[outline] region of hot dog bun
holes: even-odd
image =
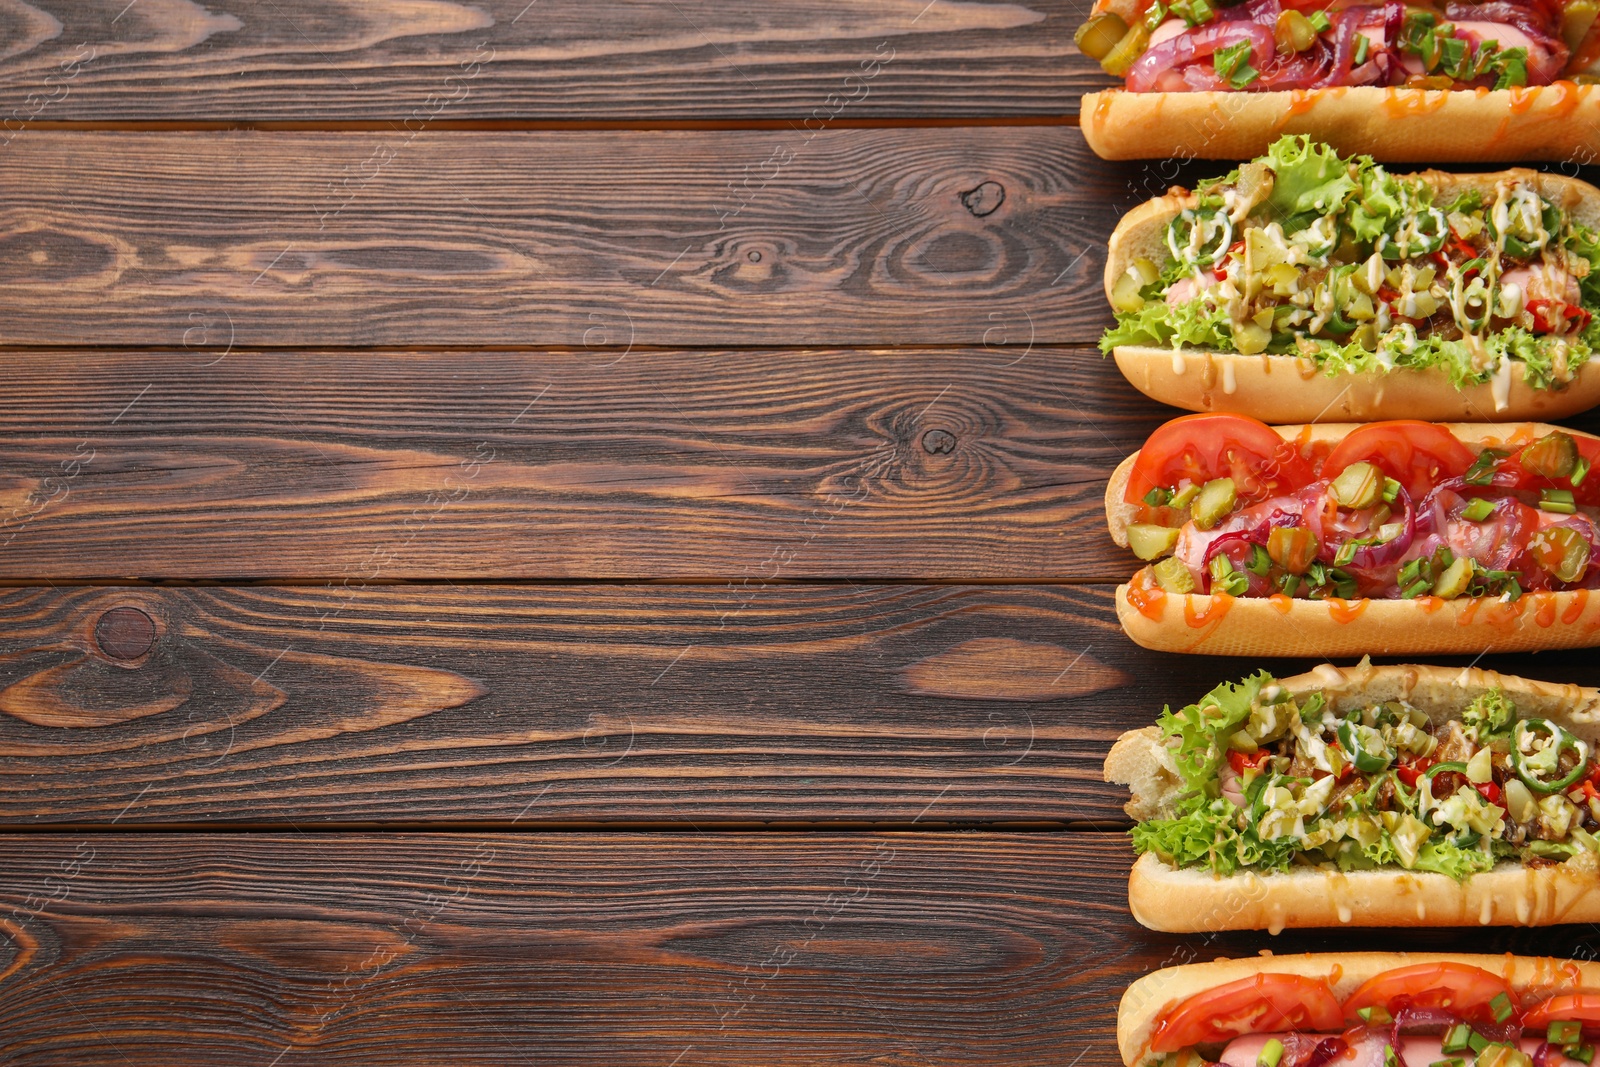
[[[1600,645],[1600,591],[1528,592],[1514,602],[1465,597],[1450,601],[1424,595],[1413,600],[1248,598],[1156,592],[1135,598],[1132,583],[1118,586],[1115,605],[1122,628],[1137,645],[1158,651],[1257,656],[1341,656],[1532,651]],[[1557,429],[1541,423],[1456,423],[1447,425],[1462,442],[1477,448],[1525,442]],[[1109,531],[1118,545],[1127,546],[1126,528],[1137,510],[1123,498],[1137,452],[1118,465],[1107,486],[1105,499]],[[1357,427],[1351,424],[1274,426],[1281,436],[1304,443],[1335,442]]]
[[[1345,1001],[1363,982],[1388,970],[1422,963],[1455,962],[1477,967],[1502,977],[1527,1005],[1557,994],[1600,991],[1600,963],[1550,958],[1448,953],[1359,952],[1355,953],[1317,953],[1216,960],[1164,968],[1140,978],[1129,986],[1119,1004],[1117,1036],[1120,1054],[1127,1067],[1136,1067],[1151,1058],[1149,1044],[1160,1021],[1187,998],[1260,973],[1285,973],[1325,979],[1336,997]]]
[[[1588,853],[1549,867],[1532,868],[1508,862],[1463,883],[1443,874],[1398,869],[1348,872],[1307,867],[1287,872],[1219,877],[1204,869],[1177,869],[1149,852],[1138,859],[1130,875],[1129,900],[1133,916],[1149,929],[1182,932],[1338,926],[1408,926],[1537,925],[1600,921],[1600,858]],[[1459,718],[1461,709],[1488,689],[1501,688],[1523,714],[1556,722],[1590,744],[1600,744],[1600,689],[1522,679],[1485,670],[1408,665],[1374,666],[1364,663],[1344,670],[1328,664],[1278,683],[1296,695],[1323,692],[1335,712],[1397,698],[1408,701],[1439,723]],[[1169,810],[1183,786],[1158,727],[1125,732],[1106,757],[1104,779],[1129,786],[1133,796],[1124,809],[1138,821],[1154,818]]]
[[[1079,120],[1088,145],[1104,159],[1186,158],[1249,159],[1262,154],[1280,135],[1303,133],[1333,145],[1343,154],[1366,153],[1381,161],[1482,162],[1541,160],[1592,162],[1600,152],[1600,87],[1561,81],[1546,86],[1500,90],[1442,90],[1365,86],[1267,92],[1134,93],[1114,88],[1084,95]]]
[[[1441,368],[1399,369],[1384,373],[1326,375],[1310,360],[1284,355],[1247,355],[1120,345],[1113,354],[1127,380],[1153,400],[1194,411],[1228,411],[1248,414],[1268,422],[1308,422],[1325,418],[1353,421],[1411,418],[1429,421],[1562,418],[1600,404],[1600,367],[1585,364],[1562,389],[1536,389],[1524,382],[1522,364],[1513,361],[1509,382],[1457,388]],[[1431,170],[1415,175],[1436,187],[1444,201],[1474,187],[1493,200],[1496,183],[1514,177],[1537,189],[1543,197],[1563,209],[1574,222],[1589,227],[1600,225],[1600,189],[1573,178],[1519,168],[1490,174],[1453,174]],[[1107,299],[1133,260],[1142,256],[1160,264],[1168,254],[1165,235],[1169,221],[1197,202],[1193,195],[1173,192],[1136,207],[1123,218],[1110,238],[1104,282]]]

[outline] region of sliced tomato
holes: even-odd
[[[1591,467],[1577,487],[1570,486],[1570,478],[1551,478],[1528,469],[1520,463],[1522,453],[1538,444],[1538,439],[1525,445],[1502,463],[1502,469],[1512,472],[1516,477],[1514,488],[1534,490],[1554,488],[1570,489],[1577,504],[1600,507],[1600,468],[1600,448],[1600,439],[1577,433],[1569,433],[1577,446],[1579,454]]]
[[[1313,471],[1292,445],[1264,423],[1241,415],[1216,413],[1189,415],[1172,420],[1157,429],[1141,448],[1126,489],[1125,501],[1138,504],[1152,488],[1175,488],[1183,481],[1199,485],[1219,477],[1232,477],[1238,497],[1247,504],[1301,488],[1313,480]]]
[[[1445,1009],[1475,1021],[1494,1018],[1490,1003],[1498,996],[1505,995],[1515,1010],[1520,1006],[1516,994],[1501,977],[1477,967],[1453,962],[1414,964],[1381,973],[1359,986],[1343,1006],[1347,1020],[1359,1021],[1358,1011],[1365,1008],[1380,1007],[1393,1013],[1403,1006],[1398,1002],[1404,997],[1412,1007],[1428,1009]]]
[[[1579,993],[1557,995],[1530,1008],[1522,1021],[1526,1028],[1546,1028],[1552,1021],[1577,1021],[1585,1024],[1600,1027],[1600,994]]]
[[[1151,1051],[1170,1052],[1201,1044],[1226,1041],[1245,1034],[1290,1031],[1324,1032],[1342,1030],[1343,1018],[1339,1004],[1324,979],[1281,973],[1261,973],[1190,997],[1165,1016],[1150,1042]]]
[[[1370,462],[1403,485],[1415,501],[1440,482],[1464,474],[1478,456],[1442,425],[1410,420],[1395,420],[1367,424],[1351,432],[1329,454],[1321,469],[1320,477],[1332,479],[1353,463],[1363,461]]]

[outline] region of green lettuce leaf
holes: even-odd
[[[1168,347],[1191,347],[1208,350],[1231,350],[1233,343],[1231,326],[1225,309],[1212,307],[1201,297],[1173,308],[1158,300],[1147,304],[1137,312],[1117,315],[1117,324],[1104,335],[1099,343],[1102,353],[1110,353],[1115,347],[1123,345]]]
[[[1174,712],[1168,707],[1156,722],[1166,737],[1179,740],[1174,759],[1190,793],[1216,797],[1220,789],[1217,779],[1218,768],[1227,755],[1227,738],[1249,719],[1251,707],[1261,688],[1274,681],[1267,671],[1261,671],[1237,683],[1221,683],[1197,702]]]
[[[1435,837],[1424,843],[1418,853],[1415,869],[1445,874],[1459,881],[1463,881],[1472,874],[1487,872],[1493,868],[1495,861],[1493,855],[1478,848],[1463,848],[1447,840]]]
[[[1463,710],[1462,721],[1469,726],[1477,726],[1479,742],[1486,742],[1491,736],[1508,733],[1518,718],[1516,707],[1500,688],[1486,690]]]
[[[1134,827],[1130,834],[1135,851],[1139,853],[1153,852],[1165,862],[1177,867],[1205,866],[1222,875],[1231,874],[1242,868],[1286,871],[1299,849],[1299,840],[1291,838],[1263,843],[1251,828],[1240,832],[1235,821],[1239,809],[1225,799],[1207,799],[1193,796],[1179,803],[1180,814],[1173,818],[1151,820]]]
[[[1356,237],[1363,241],[1375,241],[1379,235],[1392,228],[1404,214],[1399,181],[1365,157],[1360,169],[1361,195],[1348,209],[1345,220]]]
[[[1317,215],[1328,214],[1341,206],[1359,187],[1357,181],[1349,175],[1350,168],[1333,147],[1301,135],[1282,137],[1269,147],[1266,158],[1274,173],[1273,190],[1267,202],[1282,219],[1311,212]]]

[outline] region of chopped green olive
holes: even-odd
[[[1098,61],[1103,60],[1122,39],[1128,30],[1128,24],[1115,13],[1107,12],[1092,17],[1080,26],[1075,35],[1075,42],[1081,52]]]
[[[1138,558],[1148,561],[1170,554],[1176,544],[1180,534],[1178,529],[1151,523],[1134,523],[1127,527],[1127,535],[1130,548]]]
[[[1542,437],[1525,447],[1518,456],[1518,463],[1527,470],[1553,480],[1570,476],[1580,457],[1575,440],[1567,433],[1556,431]]]
[[[1190,484],[1172,495],[1170,503],[1172,507],[1181,509],[1189,506],[1199,493],[1201,488],[1198,484]]]
[[[1467,589],[1473,574],[1473,563],[1469,557],[1461,557],[1453,561],[1438,578],[1433,587],[1433,595],[1445,599],[1454,599],[1462,595]]]
[[[1263,327],[1252,321],[1233,322],[1233,339],[1235,347],[1241,354],[1250,355],[1257,354],[1265,350],[1271,342],[1271,330]]]
[[[1333,481],[1331,488],[1333,495],[1341,506],[1354,509],[1364,509],[1377,503],[1382,493],[1387,478],[1372,464],[1365,462],[1356,462],[1347,467]]]
[[[1230,513],[1237,502],[1236,486],[1232,478],[1219,478],[1207,482],[1200,490],[1194,501],[1192,512],[1193,521],[1199,529],[1209,530]]]
[[[1281,12],[1275,24],[1275,38],[1278,50],[1285,54],[1302,52],[1310,48],[1316,39],[1317,33],[1310,20],[1298,10],[1288,9]]]
[[[1109,74],[1120,77],[1126,72],[1145,50],[1149,42],[1150,32],[1142,23],[1138,23],[1128,29],[1121,39],[1101,60],[1101,67]]]
[[[1166,592],[1181,594],[1194,592],[1196,585],[1193,576],[1186,564],[1175,557],[1169,557],[1153,565],[1152,570],[1158,585]]]

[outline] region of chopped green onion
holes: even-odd
[[[1352,62],[1354,66],[1359,66],[1363,64],[1367,61],[1370,50],[1370,40],[1364,35],[1358,34]]]
[[[1173,494],[1171,490],[1159,487],[1151,489],[1143,498],[1146,504],[1153,507],[1165,506],[1172,500]]]
[[[1267,576],[1271,567],[1271,558],[1263,547],[1257,544],[1253,544],[1250,558],[1245,567],[1256,575],[1263,577]]]
[[[1384,484],[1382,494],[1383,498],[1386,503],[1394,503],[1401,488],[1400,483],[1393,479],[1387,479]]]
[[[1474,1030],[1470,1030],[1468,1038],[1468,1045],[1475,1055],[1479,1055],[1492,1043]]]
[[[1573,495],[1570,490],[1555,489],[1543,489],[1540,494],[1539,508],[1544,511],[1565,514],[1574,514],[1576,510]]]
[[[1331,26],[1331,20],[1325,11],[1321,10],[1317,10],[1309,16],[1309,20],[1318,33],[1322,33],[1328,31]]]
[[[1441,1046],[1443,1052],[1450,1053],[1456,1053],[1468,1050],[1471,1046],[1471,1040],[1475,1035],[1469,1025],[1465,1023],[1458,1023],[1451,1026],[1444,1034]]]
[[[1581,1042],[1582,1038],[1582,1023],[1574,1020],[1558,1020],[1550,1023],[1547,1032],[1547,1041],[1554,1045],[1566,1045]]]
[[[1413,599],[1429,591],[1432,587],[1432,583],[1426,579],[1419,579],[1404,589],[1401,594],[1402,599]]]
[[[1496,995],[1489,1003],[1489,1007],[1497,1023],[1505,1023],[1514,1014],[1515,1009],[1508,995],[1503,992]]]
[[[1352,563],[1358,550],[1357,542],[1351,541],[1341,546],[1337,552],[1334,560],[1335,566],[1345,566]]]
[[[1580,486],[1590,470],[1590,463],[1587,459],[1580,457],[1576,462],[1569,478],[1570,484],[1575,487]]]
[[[1280,1040],[1273,1038],[1266,1042],[1257,1058],[1257,1067],[1277,1067],[1284,1052],[1284,1047]]]
[[[1441,1059],[1430,1064],[1429,1067],[1466,1067],[1466,1062],[1463,1058],[1455,1057],[1456,1058]]]
[[[1299,586],[1301,580],[1300,576],[1292,574],[1285,574],[1280,577],[1278,584],[1280,591],[1289,596],[1293,597]]]
[[[1481,522],[1487,519],[1493,513],[1494,504],[1486,498],[1473,498],[1465,508],[1462,514],[1465,519],[1474,522]]]
[[[1401,569],[1398,576],[1398,583],[1403,586],[1410,584],[1422,576],[1422,570],[1425,562],[1421,559],[1413,559],[1405,564]]]
[[[1595,1046],[1591,1044],[1576,1044],[1566,1046],[1563,1051],[1566,1056],[1585,1064],[1592,1064],[1595,1054]]]
[[[1358,1009],[1357,1014],[1364,1022],[1370,1025],[1380,1025],[1392,1023],[1393,1019],[1389,1012],[1382,1006],[1375,1005]]]

